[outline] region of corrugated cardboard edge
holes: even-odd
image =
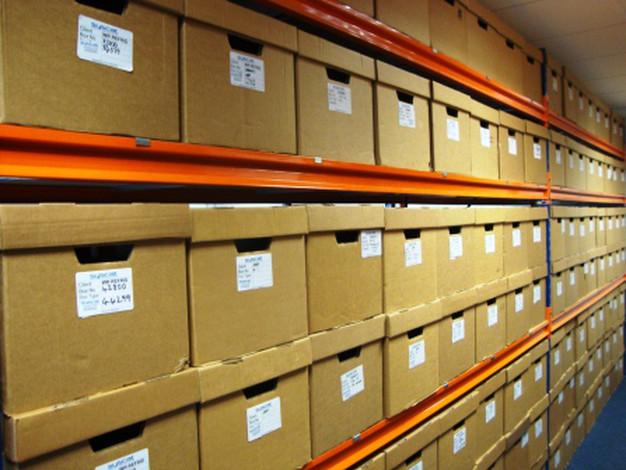
[[[550,140],[554,143],[562,146],[566,146],[567,144],[567,139],[565,135],[560,132],[551,129],[550,134]]]
[[[550,401],[554,401],[557,398],[559,393],[564,390],[564,389],[572,378],[573,378],[576,373],[576,367],[577,366],[573,365],[568,368],[551,388],[549,393]]]
[[[379,206],[369,206],[365,205],[351,206],[317,205],[307,205],[306,208],[310,232],[332,232],[346,230],[381,229],[384,227],[384,208]]]
[[[387,85],[422,97],[430,98],[431,94],[430,85],[430,81],[413,73],[386,63],[376,59],[376,64],[377,80],[379,84]]]
[[[507,278],[507,286],[509,293],[520,288],[527,286],[532,283],[533,279],[533,274],[532,270],[528,269],[512,275]]]
[[[222,397],[259,383],[305,368],[312,363],[311,343],[308,337],[296,341],[247,355],[228,361],[212,363],[196,368],[199,374],[200,394],[200,402],[205,403],[214,399]]]
[[[583,263],[585,259],[585,255],[575,255],[565,258],[561,259],[552,263],[552,272],[557,273],[563,272],[571,268],[579,265]]]
[[[447,297],[440,299],[441,305],[441,317],[442,319],[475,306],[476,304],[476,288],[458,292]]]
[[[386,337],[392,338],[405,333],[413,329],[425,326],[438,321],[441,319],[441,302],[437,300],[432,302],[414,307],[386,314]]]
[[[60,449],[124,426],[139,422],[197,403],[199,399],[198,375],[195,369],[188,369],[182,372],[157,378],[111,391],[105,392],[72,402],[4,418],[5,446],[5,454],[11,461],[22,462],[55,450]]]
[[[466,94],[436,82],[432,82],[432,100],[441,104],[451,106],[467,112],[471,112],[471,98]]]
[[[306,234],[308,230],[308,223],[306,209],[300,205],[295,207],[263,208],[224,208],[190,209],[192,225],[191,242],[200,242],[219,241],[252,238],[288,236]]]
[[[441,428],[442,432],[445,432],[474,413],[478,407],[479,402],[478,401],[479,395],[477,391],[470,392],[470,394],[456,402],[443,411],[439,416],[441,421]]]
[[[521,132],[525,132],[525,127],[524,120],[516,117],[503,111],[499,111],[500,126]]]
[[[481,208],[477,207],[475,210],[475,224],[478,225],[495,224],[504,223],[506,220],[506,209],[502,208]]]
[[[475,287],[476,292],[476,296],[475,300],[477,305],[487,301],[504,295],[509,291],[508,286],[508,278],[500,278],[500,279],[485,284],[479,285]]]
[[[548,273],[548,269],[546,264],[542,264],[542,265],[535,267],[531,269],[531,273],[532,281],[535,281],[540,280],[546,278]]]
[[[548,461],[548,453],[544,452],[537,460],[534,464],[531,464],[531,470],[543,470]]]
[[[487,398],[503,387],[506,383],[506,373],[502,370],[482,384],[477,388],[479,396],[478,400],[480,404]]]
[[[470,110],[472,117],[489,122],[496,125],[500,125],[499,113],[497,109],[493,108],[473,99],[470,98]]]
[[[569,322],[558,329],[552,332],[552,336],[551,338],[552,344],[557,345],[564,339],[567,334],[571,332],[575,325],[573,322]]]
[[[417,208],[386,208],[384,212],[385,216],[385,228],[387,231],[411,229],[446,228],[452,226],[464,226],[473,225],[475,220],[475,210],[471,208],[447,209]]]
[[[488,451],[486,451],[483,455],[477,459],[475,464],[472,470],[488,470],[504,453],[506,449],[506,440],[503,435]]]
[[[346,350],[373,342],[382,338],[385,334],[385,323],[386,315],[379,315],[370,319],[354,323],[310,335],[313,362],[332,356]]]
[[[545,139],[549,139],[549,132],[547,128],[530,121],[526,121],[526,133],[533,136],[538,137]]]
[[[443,430],[441,426],[441,420],[438,415],[431,419],[389,447],[385,450],[387,466],[387,468],[395,468],[399,466],[415,453],[426,447],[438,438]]]
[[[531,423],[534,423],[537,419],[541,417],[544,412],[548,409],[550,402],[548,394],[546,394],[530,409],[528,415]]]
[[[504,438],[506,443],[505,447],[507,451],[511,449],[520,439],[525,432],[527,432],[531,424],[529,415],[527,413],[514,427],[509,433],[505,434]]]

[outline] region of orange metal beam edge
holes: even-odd
[[[478,386],[482,382],[486,380],[521,356],[549,336],[549,326],[547,321],[536,327],[530,334],[510,345],[498,353],[494,357],[483,361],[456,378],[445,386],[440,388],[431,396],[413,407],[390,419],[383,420],[362,433],[357,440],[349,440],[310,462],[303,468],[308,469],[345,469],[370,456],[406,433],[420,425],[438,412]]]
[[[430,72],[444,79],[453,81],[482,95],[526,114],[538,120],[545,121],[545,108],[541,103],[537,103],[444,54],[433,51],[430,47],[336,0],[253,0],[255,3],[271,7],[307,23],[323,28],[335,34],[413,66]]]
[[[617,204],[626,204],[626,197],[621,195],[592,192],[557,186],[550,186],[550,200],[557,201],[579,202],[594,203]]]
[[[537,185],[481,179],[459,175],[450,175],[363,164],[347,163],[291,155],[159,141],[151,141],[148,147],[138,146],[134,138],[110,136],[6,125],[0,125],[0,176],[6,177],[97,182],[150,183],[198,185],[229,187],[304,189],[386,194],[448,196],[530,200],[545,199],[546,187]]]

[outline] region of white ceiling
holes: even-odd
[[[626,0],[482,0],[483,4],[493,10],[504,20],[516,29],[537,47],[544,47],[560,62],[571,69],[574,73],[590,90],[622,115],[626,117]]]

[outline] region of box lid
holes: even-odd
[[[554,130],[550,130],[550,138],[553,143],[563,146],[567,146],[567,137],[563,134]]]
[[[547,63],[550,68],[555,71],[557,71],[560,76],[563,74],[563,68],[561,64],[554,58],[554,56],[549,53],[546,54],[547,58]]]
[[[546,139],[550,138],[549,137],[549,132],[547,128],[533,122],[527,120],[525,121],[526,129],[526,133],[534,136]]]
[[[541,264],[541,265],[531,269],[531,272],[532,280],[535,281],[546,278],[547,274],[547,265],[545,264]]]
[[[376,60],[377,80],[380,83],[386,84],[391,86],[423,97],[430,98],[430,81],[413,73],[378,60]]]
[[[191,209],[191,220],[192,224],[191,239],[192,243],[250,238],[275,237],[304,234],[308,232],[306,209],[302,206],[295,207],[261,208],[223,208]]]
[[[532,270],[528,269],[514,274],[507,277],[507,286],[509,292],[524,287],[528,285],[532,282]]]
[[[506,441],[504,435],[487,451],[481,456],[477,458],[476,462],[472,470],[488,470],[501,458],[504,453],[506,449]]]
[[[180,15],[182,15],[184,11],[184,0],[140,0],[141,2],[146,4],[152,6]]]
[[[310,336],[313,361],[314,362],[350,349],[373,342],[382,338],[385,334],[385,315],[379,315],[368,320],[353,323],[314,334]]]
[[[525,127],[524,120],[516,117],[503,111],[499,111],[500,126],[508,128],[521,132],[525,132]]]
[[[67,246],[127,242],[161,239],[188,238],[191,232],[189,213],[186,205],[172,204],[115,204],[107,205],[85,204],[28,204],[24,205],[0,205],[0,250]]]
[[[300,56],[334,67],[374,80],[375,78],[375,68],[373,59],[350,49],[341,46],[320,37],[298,30],[298,51]]]
[[[311,341],[307,338],[232,359],[219,362],[214,362],[198,368],[200,387],[200,402],[204,403],[230,394],[251,386],[304,368],[310,365],[312,361],[311,354]]]
[[[530,221],[547,219],[547,212],[546,208],[538,207],[529,208],[527,207],[518,207],[516,208],[509,208],[506,212],[506,216],[507,222],[525,222]]]
[[[497,110],[478,101],[471,99],[471,107],[470,111],[472,116],[482,120],[484,120],[494,124],[499,125],[500,123],[498,110]]]
[[[238,5],[228,0],[185,0],[185,16],[203,22],[271,44],[293,51],[297,51],[297,36],[295,27],[266,15]]]
[[[484,284],[480,285],[476,287],[476,302],[478,303],[485,302],[491,299],[502,296],[508,292],[508,278],[501,278],[494,281]]]
[[[479,402],[482,403],[487,398],[493,394],[504,386],[506,382],[506,375],[504,370],[502,370],[495,375],[479,386],[477,390],[479,394]]]
[[[475,210],[475,225],[495,224],[504,222],[506,219],[505,215],[507,210],[503,208],[490,208],[476,207]]]
[[[370,206],[366,205],[354,206],[314,205],[307,205],[306,207],[310,232],[331,232],[345,230],[356,230],[382,228],[384,227],[384,208],[380,206]]]
[[[552,209],[552,218],[573,218],[578,217],[579,212],[579,208],[575,207],[553,206]]]
[[[426,447],[438,438],[442,431],[441,426],[441,421],[438,417],[434,417],[396,442],[385,450],[386,456],[387,468],[398,468],[408,459],[413,455]]]
[[[395,230],[432,228],[473,225],[475,216],[475,210],[469,208],[455,209],[411,208],[386,208],[384,212],[385,218],[385,227],[387,231]]]
[[[440,299],[441,305],[441,319],[475,306],[477,302],[477,291],[475,287],[467,290],[456,293]]]
[[[473,391],[468,395],[451,405],[440,414],[441,424],[440,424],[442,433],[444,433],[475,412],[478,407],[479,401],[478,402],[479,395],[477,391]]]
[[[437,300],[433,302],[402,310],[386,314],[386,336],[392,338],[405,333],[410,330],[424,326],[440,320],[441,316],[441,302]]]
[[[469,112],[471,109],[471,98],[466,94],[436,82],[432,82],[432,86],[433,90],[432,97],[434,101],[457,108],[461,110]]]
[[[196,403],[199,399],[198,376],[194,368],[181,372],[160,377],[66,403],[11,416],[4,416],[5,455],[13,462],[22,462],[58,449],[64,448],[110,431],[155,417]]]

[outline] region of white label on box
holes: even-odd
[[[421,364],[425,363],[425,340],[419,340],[414,343],[409,345],[408,349],[409,363],[409,369],[413,369]]]
[[[554,364],[555,366],[559,364],[560,362],[560,349],[559,351],[558,349],[554,351]]]
[[[584,263],[583,268],[584,274],[588,274],[589,272],[589,265],[588,263]]]
[[[526,432],[522,435],[521,440],[521,447],[524,448],[528,445],[529,441],[529,434],[530,433]]]
[[[589,165],[589,173],[590,175],[594,175],[594,168],[595,166],[592,160],[591,162],[590,160]]]
[[[604,219],[599,219],[598,223],[599,225],[599,229],[600,231],[604,231]]]
[[[534,369],[534,373],[535,383],[543,378],[543,367],[541,363],[537,363],[539,364],[536,364]]]
[[[570,154],[568,157],[568,164],[570,169],[573,169],[574,167],[574,160],[572,155]]]
[[[552,76],[552,87],[554,92],[558,92],[558,81],[557,77]]]
[[[571,430],[567,430],[565,435],[565,439],[566,445],[570,445],[571,441]]]
[[[604,313],[602,309],[599,312],[599,317],[600,321],[604,321]]]
[[[589,407],[591,412],[594,412],[595,410],[595,403],[593,399],[589,402]]]
[[[604,345],[605,354],[608,354],[610,350],[610,342],[607,340]]]
[[[463,239],[461,234],[451,234],[449,237],[449,259],[454,260],[463,256]]]
[[[559,448],[556,453],[554,459],[554,464],[555,468],[558,468],[560,466],[561,460],[561,452]]]
[[[579,385],[582,386],[584,385],[585,381],[584,377],[584,373],[580,373],[579,376]]]
[[[466,445],[467,435],[466,428],[467,427],[463,426],[454,432],[453,439],[453,453],[456,454],[463,449]]]
[[[465,337],[465,323],[464,318],[459,318],[452,321],[452,342],[453,344],[464,339]]]
[[[558,281],[556,284],[556,290],[557,296],[561,296],[563,293],[563,286],[562,281]]]
[[[234,51],[230,51],[230,84],[234,86],[248,89],[260,92],[265,92],[265,83],[264,60]]]
[[[82,319],[98,315],[110,314],[134,310],[133,279],[132,268],[117,269],[81,272],[75,273],[75,281],[77,308],[78,317]]]
[[[590,271],[592,276],[595,275],[595,262],[592,262],[590,265]]]
[[[608,130],[609,126],[609,120],[607,116],[605,116],[605,128],[607,128]]]
[[[575,272],[571,271],[569,274],[569,282],[571,286],[574,286],[576,283],[576,276]]]
[[[117,459],[95,467],[95,470],[150,470],[149,455],[149,450],[145,448]]]
[[[494,400],[490,400],[492,401],[488,402],[485,408],[485,423],[488,423],[494,419],[496,415],[496,401]]]
[[[584,159],[580,158],[579,161],[579,170],[580,172],[584,172]]]
[[[569,235],[571,236],[575,236],[575,225],[574,221],[570,221],[569,226]]]
[[[586,231],[584,221],[579,224],[579,233],[581,237],[585,237],[586,235]]]
[[[487,254],[491,254],[496,252],[496,238],[495,233],[486,233],[485,236],[485,253]]]
[[[541,144],[539,143],[533,143],[533,155],[534,159],[536,159],[541,160],[542,156],[542,151]]]
[[[593,109],[594,108],[590,107],[588,109],[588,117],[593,118]]]
[[[447,136],[449,140],[460,141],[460,126],[458,120],[455,118],[447,117]]]
[[[539,284],[540,285],[533,286],[533,304],[540,302],[541,298],[541,285]]]
[[[560,165],[562,164],[562,160],[561,151],[560,149],[557,149],[555,152],[556,163]]]
[[[609,218],[608,221],[608,229],[611,230],[613,229],[613,222],[612,218]]]
[[[512,233],[512,245],[513,247],[517,247],[521,246],[521,230],[518,228],[513,228]]]
[[[128,72],[133,72],[133,32],[87,17],[79,14],[78,23],[77,46],[77,55],[80,59],[107,66]]]
[[[352,114],[351,88],[347,86],[334,83],[328,82],[327,86],[328,102],[328,107],[331,112],[337,112],[345,114]]]
[[[594,315],[590,317],[590,324],[592,329],[595,329],[596,325],[596,322],[595,315]]]
[[[593,360],[589,360],[588,365],[588,370],[590,373],[593,372],[594,369]]]
[[[246,255],[237,256],[236,260],[237,280],[237,290],[240,292],[265,288],[269,288],[273,286],[273,278],[272,253],[262,253],[264,254]]]
[[[423,461],[421,460],[417,462],[409,467],[408,468],[407,470],[423,470]]]
[[[361,233],[361,257],[363,258],[378,257],[382,256],[382,234],[381,230],[362,230]]]
[[[514,383],[513,390],[513,399],[515,400],[519,399],[522,395],[523,390],[522,389],[522,380],[520,379]]]
[[[247,424],[247,436],[248,442],[252,442],[264,436],[281,428],[282,427],[281,414],[281,404],[280,397],[277,397],[249,408],[246,410]]]
[[[612,179],[612,167],[609,166],[607,170],[607,179]]]
[[[577,425],[580,429],[584,423],[584,417],[582,413],[578,415],[577,421]]]
[[[404,247],[405,261],[405,266],[408,267],[414,266],[422,264],[422,248],[421,239],[413,239],[405,241]]]
[[[363,365],[360,365],[355,368],[348,371],[340,376],[342,401],[346,401],[358,394],[364,391],[364,372]]]
[[[616,169],[613,174],[613,180],[616,181],[618,180],[618,174]]]
[[[573,100],[574,98],[573,91],[572,87],[568,87],[568,98],[569,100]]]
[[[599,123],[601,122],[601,114],[600,112],[596,110],[596,122]]]
[[[490,148],[491,146],[491,137],[490,130],[491,129],[487,128],[480,127],[480,138],[481,144],[483,147]]]
[[[523,293],[520,293],[515,295],[515,312],[517,313],[521,312],[524,308],[524,298]]]
[[[517,155],[517,140],[515,136],[508,136],[508,153],[512,155]]]
[[[589,222],[589,232],[594,232],[595,230],[595,225],[593,219],[590,219]]]
[[[398,111],[399,125],[400,127],[411,128],[413,129],[416,128],[416,115],[414,106],[412,103],[408,103],[401,101],[398,102],[399,106]]]
[[[541,226],[539,225],[535,226],[533,226],[533,242],[536,243],[540,243],[542,238],[542,233]]]
[[[603,396],[603,388],[601,387],[599,387],[597,393],[599,398],[602,398]]]
[[[562,403],[564,399],[564,394],[562,390],[558,395],[558,400],[557,398],[558,404],[560,404]]]
[[[608,259],[608,263],[609,267],[612,267],[613,265],[613,255],[610,255]]]
[[[566,339],[566,351],[571,351],[573,346],[573,341],[571,336],[568,336]]]
[[[540,437],[543,431],[543,422],[542,418],[539,418],[534,424],[534,429],[535,437],[536,439]]]
[[[599,361],[602,357],[602,352],[601,348],[598,348],[596,351],[596,359]]]
[[[604,258],[600,259],[600,270],[604,271],[605,263]]]
[[[488,327],[491,327],[498,323],[498,307],[496,303],[493,304],[489,305],[488,306],[487,310],[488,318]]]
[[[600,164],[598,167],[598,175],[599,177],[603,177],[603,168]]]
[[[584,109],[584,103],[583,98],[579,96],[579,109],[582,110]]]
[[[584,342],[585,340],[585,330],[583,329],[582,328],[579,332],[579,338],[580,342]]]

